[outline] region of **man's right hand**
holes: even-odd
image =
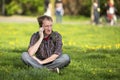
[[[45,38],[44,37],[44,32],[43,34],[44,28],[42,26],[39,30],[39,34],[41,39]]]

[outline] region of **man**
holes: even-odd
[[[35,33],[32,35],[28,49],[28,52],[24,52],[22,55],[22,59],[26,64],[31,66],[35,68],[43,68],[45,67],[51,70],[57,70],[55,71],[59,72],[59,68],[62,68],[66,66],[70,63],[70,57],[66,54],[62,54],[62,39],[61,35],[57,32],[52,31],[52,27],[53,21],[51,17],[47,16],[43,15],[45,16],[38,17],[38,22],[40,27],[39,31]]]

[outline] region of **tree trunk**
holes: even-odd
[[[50,0],[51,8],[51,16],[53,19],[54,21],[54,13],[55,9],[54,11],[55,0]]]
[[[5,0],[2,0],[2,15],[5,15]]]
[[[92,1],[91,10],[91,22],[93,23],[94,18],[93,9],[93,0],[90,1]]]

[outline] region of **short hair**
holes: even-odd
[[[37,19],[40,27],[42,27],[43,21],[45,20],[52,21],[53,22],[52,18],[50,16],[44,15],[43,16],[39,16]]]

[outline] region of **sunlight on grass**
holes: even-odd
[[[64,69],[60,70],[60,75],[57,74],[49,71],[46,69],[40,70],[42,69],[36,69],[29,67],[26,66],[21,60],[21,53],[27,51],[28,46],[31,35],[38,30],[38,24],[36,23],[0,23],[0,73],[0,80],[50,80],[100,80],[119,80],[120,70],[119,65],[120,67],[120,58],[119,60],[120,54],[120,28],[115,26],[113,27],[106,26],[102,25],[102,27],[91,25],[85,24],[79,25],[81,24],[54,24],[53,30],[58,32],[62,34],[63,42],[63,53],[65,53],[69,54],[71,58],[71,62],[69,66]],[[69,19],[67,16],[65,20]]]

